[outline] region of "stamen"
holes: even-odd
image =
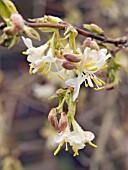
[[[85,87],[88,87],[88,84],[86,79],[85,82]]]
[[[79,149],[73,148],[72,149],[74,152],[74,156],[73,154],[74,157],[78,155],[79,155],[78,150]]]
[[[64,82],[65,80],[65,79],[62,75],[58,74],[58,78],[59,76]]]
[[[101,83],[105,85],[105,83],[102,79],[98,79]]]
[[[32,74],[33,65],[31,64],[29,64],[30,68],[29,70],[29,74]]]
[[[62,141],[57,148],[54,153],[54,155],[57,155],[58,153],[61,149],[61,148],[63,145],[65,141]]]
[[[50,66],[47,71],[44,72],[46,73],[44,73],[47,78],[49,78],[48,75],[51,70],[50,71]]]
[[[65,151],[68,151],[68,145],[66,140],[65,143],[66,141],[66,146]]]
[[[87,68],[95,65],[97,63],[95,62],[90,62],[92,63],[85,64],[84,67]]]
[[[91,77],[87,77],[88,84],[90,87],[94,87],[94,86],[90,78]]]
[[[98,80],[95,76],[93,79],[93,80],[95,83],[96,84],[99,86],[102,86],[102,83],[99,81]]]
[[[108,68],[108,65],[107,64],[105,65],[100,69],[103,70],[105,69]]]
[[[87,70],[91,71],[97,71],[98,69],[98,67],[94,67]]]
[[[24,55],[28,55],[26,51],[23,51],[22,54]]]
[[[38,71],[39,72],[43,72],[44,69],[46,65],[46,63],[44,62]]]
[[[58,153],[61,149],[61,147],[59,145],[58,148],[55,150],[54,155],[57,155]]]
[[[95,148],[97,148],[97,145],[93,144],[92,142],[88,142],[89,145]]]
[[[48,71],[47,69],[44,73],[47,79],[48,77],[49,79],[48,75],[51,70],[51,62],[48,69]]]
[[[101,90],[105,88],[104,86],[102,87],[94,88],[94,90]]]
[[[74,70],[77,75],[81,74],[80,73],[79,70],[76,69]]]

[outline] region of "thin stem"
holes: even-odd
[[[116,39],[111,38],[101,35],[96,34],[82,29],[75,27],[74,27],[78,32],[78,34],[88,37],[90,37],[103,42],[103,43],[107,43],[114,44],[116,46],[121,46],[119,45],[128,46],[128,37],[124,36],[125,37],[115,38]],[[44,23],[36,23],[26,22],[25,20],[25,24],[31,27],[39,28],[40,27],[47,27],[60,29],[64,30],[65,29],[69,26],[69,24],[64,22],[58,24]]]

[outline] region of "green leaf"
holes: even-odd
[[[4,18],[2,19],[6,18],[10,18],[11,14],[14,13],[18,13],[18,12],[15,6],[11,1],[7,0],[0,0],[0,15]]]
[[[39,40],[40,42],[40,36],[38,32],[34,29],[30,27],[26,26],[24,26],[24,32],[28,37]]]

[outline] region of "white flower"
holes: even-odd
[[[68,143],[69,143],[71,147],[72,145],[72,149],[74,152],[74,156],[75,156],[79,155],[78,151],[79,149],[83,149],[86,145],[86,143],[87,143],[92,146],[94,147],[98,147],[91,142],[95,137],[93,133],[89,131],[84,131],[74,119],[72,122],[73,127],[73,131],[70,130],[69,126],[67,126],[67,128],[65,130],[60,133],[58,133],[54,139],[55,142],[60,144],[59,145],[58,147],[54,153],[55,156],[60,150],[64,143],[66,143],[66,149],[64,150],[68,151]]]
[[[43,55],[44,57],[44,54],[48,48],[49,47],[47,43],[43,45],[42,45],[39,47],[33,47],[31,39],[22,37],[23,41],[27,47],[28,48],[26,52],[25,53],[27,56],[28,54],[27,61],[28,61],[32,63],[33,63],[37,60],[41,58]]]
[[[94,147],[98,147],[92,143],[91,142],[95,137],[93,133],[89,131],[84,131],[75,120],[72,121],[73,129],[73,130],[70,135],[68,139],[68,141],[72,147],[72,149],[74,152],[74,156],[79,155],[78,152],[79,149],[82,149],[86,146],[86,142],[87,143]]]
[[[55,150],[54,155],[56,155],[60,150],[64,143],[66,143],[66,149],[64,150],[68,151],[68,145],[67,147],[68,138],[70,135],[70,130],[68,125],[65,130],[60,133],[58,133],[54,139],[55,142],[58,143],[59,143],[59,145],[57,149]]]
[[[60,77],[62,78],[60,74],[60,73],[62,69],[64,70],[62,66],[61,67],[62,61],[63,60],[56,58],[58,57],[53,56],[52,50],[47,43],[38,47],[37,48],[33,47],[31,39],[22,37],[23,40],[28,49],[27,50],[27,51],[23,53],[27,55],[28,55],[27,60],[32,63],[30,63],[30,73],[42,72],[47,78],[50,72],[55,73]]]
[[[36,60],[34,64],[33,65],[33,69],[32,73],[40,72],[42,73],[48,78],[50,73],[57,74],[60,78],[61,76],[61,70],[64,68],[61,66],[62,62],[61,60],[53,56],[52,51],[52,50],[50,47],[46,55],[41,57],[40,59]]]
[[[106,67],[106,60],[112,56],[109,54],[107,54],[107,49],[103,49],[99,50],[98,51],[94,49],[92,50],[88,47],[86,48],[85,48],[81,63],[77,71],[78,73],[78,77],[69,79],[66,81],[66,85],[74,88],[73,102],[74,101],[75,101],[78,96],[81,84],[84,82],[85,82],[85,86],[88,87],[86,86],[94,87],[94,82],[97,88],[97,89],[101,89],[101,86],[106,83],[95,75],[96,72],[105,67]],[[92,81],[93,79],[93,83]]]

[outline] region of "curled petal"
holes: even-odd
[[[23,41],[24,43],[27,47],[28,48],[32,48],[33,47],[31,39],[27,38],[25,38],[22,36]]]

